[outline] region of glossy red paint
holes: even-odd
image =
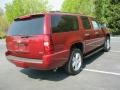
[[[17,58],[17,60],[14,58],[8,58],[8,60],[16,65],[16,66],[24,68],[31,68],[41,70],[48,70],[60,67],[64,65],[68,60],[71,48],[74,44],[79,43],[82,45],[83,45],[83,54],[85,54],[98,47],[97,45],[101,46],[104,43],[106,35],[106,30],[102,30],[94,31],[93,28],[92,23],[91,26],[92,28],[88,30],[85,30],[84,28],[79,14],[75,14],[57,13],[42,13],[42,15],[44,15],[43,34],[37,35],[30,35],[30,37],[26,38],[19,36],[15,35],[17,36],[7,35],[6,38],[6,44],[7,48],[6,57],[11,56],[19,57]],[[77,31],[64,32],[58,33],[52,33],[51,30],[51,15],[72,15],[77,17],[78,25],[79,27]],[[24,60],[18,60],[18,58],[20,59],[23,58],[27,60],[30,59],[30,60],[33,59],[32,61],[28,62]],[[19,19],[29,18],[31,16],[24,16]],[[37,63],[33,61],[34,59],[38,60],[38,62]],[[89,16],[88,18],[91,23],[91,19]],[[101,35],[96,35],[95,32],[99,32],[97,33]],[[42,61],[42,63],[40,62],[39,61]]]

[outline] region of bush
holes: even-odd
[[[7,20],[5,16],[3,15],[1,15],[0,18],[0,37],[1,39],[5,37],[5,34],[7,30],[9,25]]]
[[[5,33],[1,32],[0,33],[0,39],[6,38],[5,37]]]

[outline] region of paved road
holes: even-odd
[[[106,53],[100,52],[89,58],[84,61],[85,65],[84,66],[84,70],[79,74],[75,76],[69,76],[65,74],[62,70],[58,70],[57,72],[49,71],[40,71],[28,69],[22,69],[15,66],[7,61],[4,55],[5,50],[5,45],[4,41],[0,41],[0,90],[66,90],[64,89],[73,90],[119,90],[120,88],[120,37],[112,38],[112,48],[110,52]]]

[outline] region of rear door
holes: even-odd
[[[52,37],[54,45],[54,50],[56,54],[57,52],[57,59],[63,60],[64,59],[68,59],[68,48],[66,46],[67,43],[71,41],[71,40],[75,38],[75,36],[80,36],[76,34],[80,34],[77,32],[79,30],[77,16],[71,15],[61,15],[57,14],[55,15],[51,15],[51,29]]]
[[[40,16],[32,16],[21,18],[16,19],[12,24],[9,30],[8,31],[7,37],[6,39],[7,43],[7,47],[8,51],[11,51],[12,55],[21,57],[30,58],[42,58],[43,53],[44,49],[43,45],[43,41],[44,23],[45,19],[44,17],[46,16],[42,15],[38,15]]]
[[[101,28],[100,22],[99,24],[95,19],[92,19],[92,24],[95,35],[95,46],[96,48],[102,45],[103,45],[103,44],[105,40],[105,38],[103,30]]]
[[[85,53],[87,53],[93,50],[94,48],[94,43],[95,37],[94,30],[92,29],[90,21],[88,17],[84,16],[80,16],[81,18],[82,23],[84,32],[84,36],[85,46]]]

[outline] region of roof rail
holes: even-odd
[[[55,11],[47,11],[53,13],[59,12],[57,13],[70,13],[72,12],[67,12]],[[71,13],[74,14],[79,14],[82,15],[80,13]]]
[[[61,11],[47,11],[50,12],[60,12],[61,14]]]

